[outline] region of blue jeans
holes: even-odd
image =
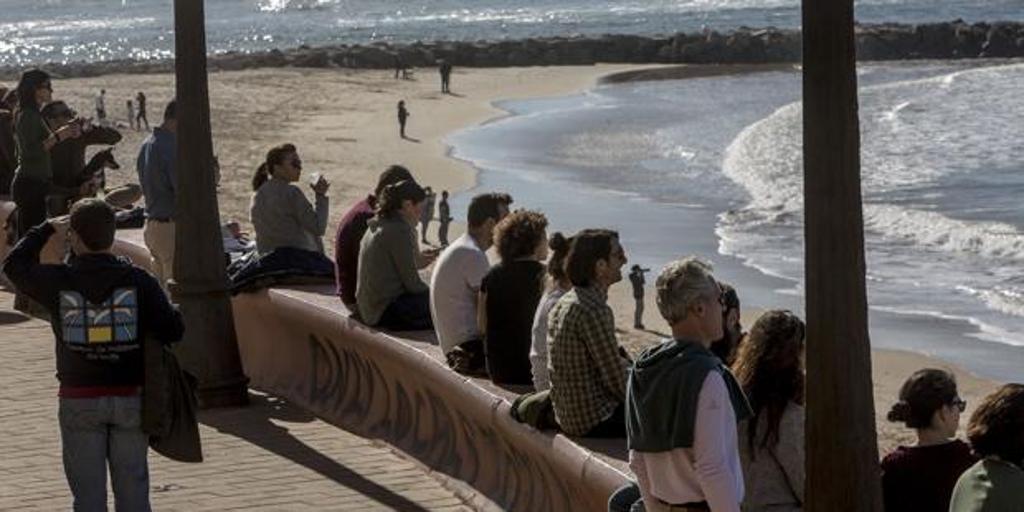
[[[61,398],[59,402],[59,414],[65,474],[73,495],[75,512],[107,511],[106,481],[108,464],[117,512],[150,512],[149,481],[147,458],[148,436],[141,431],[141,396],[111,397],[93,398]]]

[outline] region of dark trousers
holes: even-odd
[[[44,222],[47,218],[47,211],[46,198],[50,187],[47,182],[28,177],[19,172],[15,175],[12,185],[12,197],[17,206],[17,235],[19,240],[32,227]]]
[[[643,510],[643,505],[641,501],[641,495],[639,487],[636,482],[631,482],[616,490],[609,498],[608,507],[608,512],[631,512],[635,506],[639,510]]]
[[[613,438],[626,437],[626,432],[624,408],[624,403],[620,403],[611,416],[595,426],[586,434],[582,437],[597,438]]]
[[[429,292],[413,294],[404,294],[394,300],[386,309],[375,327],[388,330],[397,331],[428,330],[433,328],[432,320],[429,303]]]

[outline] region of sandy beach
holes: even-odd
[[[625,71],[643,71],[654,66],[599,65],[584,66],[478,69],[457,69],[452,79],[452,95],[441,95],[435,69],[417,69],[413,80],[395,80],[391,71],[272,69],[211,73],[210,84],[214,147],[222,167],[219,197],[223,220],[236,219],[247,225],[251,175],[270,147],[287,141],[296,144],[304,160],[304,173],[320,172],[330,181],[331,221],[324,244],[330,248],[335,224],[351,204],[364,196],[374,186],[378,172],[397,162],[410,168],[422,184],[453,192],[472,187],[476,173],[469,165],[448,157],[446,135],[505,114],[491,104],[498,100],[564,95],[588,88],[604,76]],[[912,442],[912,433],[883,420],[903,380],[917,368],[946,366],[957,373],[961,394],[968,403],[968,414],[983,396],[995,388],[996,383],[970,375],[943,362],[913,353],[875,350],[873,369],[880,451],[887,451],[897,444]],[[173,75],[115,75],[96,78],[54,80],[54,98],[66,100],[84,116],[91,116],[93,98],[100,88],[107,89],[107,111],[114,122],[126,123],[125,101],[142,89],[149,98],[148,116],[151,125],[158,124],[164,106],[173,93]],[[645,322],[651,331],[632,330],[632,303],[628,281],[612,287],[611,298],[622,341],[633,353],[654,342],[667,330],[657,316],[652,295],[648,295]],[[124,169],[108,173],[109,182],[135,181],[135,155],[145,133],[124,128],[125,138],[114,152]],[[405,141],[398,136],[396,102],[404,99],[411,114]]]

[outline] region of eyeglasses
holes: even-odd
[[[967,402],[960,398],[956,398],[949,404],[956,407],[961,413],[966,410]]]

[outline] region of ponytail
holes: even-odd
[[[252,187],[253,191],[257,191],[269,178],[268,165],[264,162],[259,166],[254,175],[252,179]]]
[[[274,166],[283,163],[286,156],[297,151],[296,147],[293,144],[287,143],[271,148],[268,152],[264,162],[257,169],[252,179],[253,192],[257,190],[273,175]]]

